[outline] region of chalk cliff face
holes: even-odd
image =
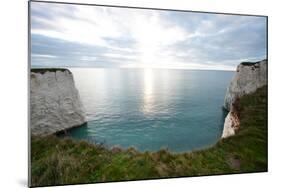
[[[229,111],[231,107],[231,106],[235,101],[238,98],[246,94],[248,94],[254,92],[259,88],[267,84],[267,60],[264,60],[259,62],[253,63],[242,63],[238,65],[236,73],[233,78],[227,90],[225,97],[224,104],[224,108],[228,110]]]
[[[30,93],[30,99],[31,107],[30,105],[31,115],[31,134],[38,135],[46,135],[55,133],[61,131],[66,130],[73,127],[79,126],[86,122],[85,117],[84,109],[80,99],[78,91],[75,87],[72,73],[66,69],[31,69]]]
[[[221,138],[225,138],[236,134],[235,133],[239,128],[240,123],[239,119],[235,110],[236,110],[234,106],[235,101],[244,95],[249,94],[255,92],[259,88],[267,84],[267,59],[259,62],[253,63],[242,63],[238,66],[235,74],[227,90],[225,97],[224,104],[224,108],[228,110],[229,112],[225,119],[223,133]]]
[[[240,122],[238,117],[236,113],[232,111],[230,112],[229,112],[225,119],[224,127],[223,131],[222,138],[224,138],[235,135],[235,133],[239,128]]]

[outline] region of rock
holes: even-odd
[[[31,124],[30,126],[31,130],[31,134],[36,135],[46,135],[55,133],[66,130],[73,127],[79,126],[86,122],[84,109],[80,99],[78,91],[75,87],[73,76],[69,70],[65,69],[31,69],[30,92],[30,105]]]
[[[224,108],[228,110],[229,111],[231,107],[231,106],[235,101],[238,98],[246,94],[249,94],[254,92],[259,88],[267,84],[267,60],[263,60],[255,63],[245,62],[238,65],[236,73],[233,78],[227,90],[224,101]]]
[[[122,152],[122,148],[121,148],[118,146],[114,146],[111,148],[111,152],[114,154]]]
[[[255,92],[259,88],[267,84],[267,60],[263,60],[258,62],[253,63],[249,62],[244,62],[238,65],[236,72],[228,88],[227,89],[224,101],[224,108],[228,110],[229,112],[225,119],[223,131],[222,138],[226,138],[233,135],[238,131],[240,124],[239,118],[236,113],[235,104],[236,100],[245,95]]]
[[[227,138],[227,137],[235,135],[236,131],[239,129],[240,123],[239,119],[237,115],[234,111],[230,111],[226,117],[225,119],[223,132],[222,137],[223,138]]]

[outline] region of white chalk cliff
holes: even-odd
[[[239,123],[240,125],[239,119],[237,115],[233,106],[236,100],[243,96],[255,92],[259,88],[267,84],[267,60],[263,60],[255,63],[245,62],[238,65],[236,72],[228,88],[227,89],[224,101],[224,108],[229,111],[229,112],[225,119],[224,127],[223,131],[222,138],[225,138],[234,135],[239,128]]]
[[[31,134],[38,135],[46,135],[56,133],[74,127],[79,126],[86,122],[85,117],[84,109],[80,99],[78,91],[75,87],[73,76],[69,70],[65,69],[31,69],[30,93],[30,105],[31,124],[30,126],[31,130]]]
[[[235,132],[239,129],[240,123],[239,119],[236,113],[232,111],[230,111],[226,117],[225,119],[223,132],[222,134],[222,138],[224,138],[235,135]]]
[[[229,111],[231,107],[232,103],[234,103],[236,99],[246,94],[249,94],[254,92],[259,88],[267,84],[267,60],[263,60],[255,63],[242,63],[238,65],[236,72],[228,88],[227,89],[224,101],[224,108],[228,110]]]

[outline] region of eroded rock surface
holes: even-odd
[[[31,124],[30,126],[31,130],[31,134],[38,135],[46,135],[55,133],[61,131],[66,130],[73,127],[79,126],[86,122],[85,117],[84,109],[80,99],[78,91],[75,87],[73,76],[69,70],[65,69],[59,69],[57,70],[53,69],[49,70],[40,69],[35,69],[31,71],[30,92],[30,105]]]
[[[229,112],[225,119],[223,133],[221,138],[226,138],[235,134],[238,130],[240,125],[239,118],[236,114],[234,105],[237,99],[238,99],[244,95],[249,94],[255,92],[259,88],[267,84],[267,60],[263,60],[258,62],[253,63],[249,62],[245,62],[238,65],[236,72],[227,90],[225,97],[224,104],[224,108],[229,111]]]
[[[228,110],[229,111],[231,107],[231,106],[235,101],[238,98],[246,94],[249,94],[256,91],[259,88],[267,84],[267,60],[263,60],[255,63],[249,63],[245,62],[238,65],[236,72],[227,90],[224,101],[224,108]]]
[[[239,119],[237,115],[234,111],[230,111],[226,117],[225,119],[223,132],[222,137],[223,138],[227,138],[227,137],[235,135],[236,131],[238,131],[240,124],[240,123]]]

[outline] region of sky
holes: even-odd
[[[50,67],[87,67],[110,68],[152,68],[185,69],[230,70],[235,70],[239,63],[245,61],[258,61],[266,58],[267,44],[266,17],[230,15],[175,11],[171,11],[93,6],[50,3],[31,2],[30,26],[31,32],[31,66]]]

